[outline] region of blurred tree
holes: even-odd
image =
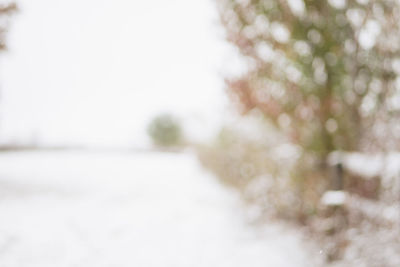
[[[5,38],[8,26],[8,17],[12,14],[17,10],[17,7],[15,3],[10,3],[6,4],[0,4],[0,50],[2,50],[6,49]]]
[[[167,114],[163,114],[154,118],[151,122],[148,127],[148,133],[152,140],[155,145],[165,147],[170,147],[180,145],[182,144],[182,130],[178,120],[171,115]]]
[[[252,111],[259,113],[291,142],[301,148],[301,155],[289,174],[295,195],[291,207],[297,211],[298,219],[303,220],[305,215],[314,213],[321,195],[329,186],[327,163],[328,154],[335,150],[352,151],[366,150],[374,140],[394,141],[400,138],[399,126],[394,131],[383,130],[389,125],[392,129],[399,125],[400,103],[400,29],[399,25],[400,9],[400,2],[395,0],[217,0],[220,17],[226,32],[226,37],[240,52],[248,66],[247,71],[239,77],[230,77],[226,79],[228,92],[243,114]],[[280,163],[280,169],[288,168]]]
[[[244,113],[257,108],[293,142],[301,146],[304,152],[324,160],[332,150],[359,150],[366,145],[362,143],[367,133],[381,133],[381,125],[375,123],[396,117],[400,110],[400,80],[397,76],[400,72],[400,32],[399,28],[400,6],[397,0],[266,0],[217,0],[220,16],[226,31],[227,39],[237,47],[249,64],[248,72],[240,77],[226,80],[228,91]]]

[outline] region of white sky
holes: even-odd
[[[150,1],[128,0],[19,0],[21,12],[14,18],[8,38],[10,51],[2,55],[0,80],[2,93],[0,108],[0,135],[3,140],[28,140],[35,136],[45,143],[80,143],[104,145],[140,144],[146,141],[145,128],[150,118],[162,111],[170,111],[182,116],[191,126],[191,131],[204,133],[216,124],[225,104],[221,72],[223,66],[235,64],[229,58],[230,52],[221,35],[213,0],[158,0]]]

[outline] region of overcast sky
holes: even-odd
[[[14,19],[8,38],[10,50],[1,57],[1,91],[0,135],[3,140],[27,140],[35,138],[48,143],[80,143],[100,145],[136,145],[146,143],[145,127],[151,117],[163,111],[172,112],[181,116],[190,126],[191,131],[200,135],[216,124],[225,104],[221,72],[225,66],[235,64],[220,31],[213,0],[160,0],[150,1],[128,0],[19,0],[20,12]]]

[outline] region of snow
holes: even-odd
[[[337,190],[335,191],[328,191],[324,193],[321,199],[321,203],[328,206],[339,206],[344,204],[346,200],[346,193],[343,191]]]
[[[137,266],[172,267],[203,266],[209,267],[264,266],[310,266],[310,261],[298,232],[273,224],[258,228],[250,226],[243,218],[241,203],[235,194],[222,186],[209,174],[201,169],[192,154],[72,152],[18,152],[0,154],[0,265],[5,267],[102,266]]]
[[[344,165],[347,169],[351,170],[365,178],[368,179],[380,174],[383,169],[383,157],[380,155],[368,155],[360,153],[349,153],[344,155],[343,159]]]

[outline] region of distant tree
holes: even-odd
[[[0,4],[0,50],[5,50],[6,48],[6,44],[5,39],[8,26],[8,17],[12,14],[17,10],[17,7],[15,3],[9,3],[7,4]]]
[[[182,130],[178,120],[171,115],[167,114],[163,114],[154,118],[151,122],[148,127],[148,133],[152,140],[155,145],[163,147],[170,147],[180,145],[182,144]]]
[[[398,117],[400,110],[400,31],[399,27],[400,5],[398,0],[221,0],[217,0],[220,16],[226,32],[227,39],[237,47],[249,64],[248,72],[240,77],[227,79],[228,90],[244,113],[253,109],[257,109],[294,143],[300,145],[306,153],[312,154],[324,160],[330,152],[336,150],[359,150],[366,147],[365,139],[372,133],[382,133],[382,122],[389,122]],[[393,134],[386,140],[400,137]]]

